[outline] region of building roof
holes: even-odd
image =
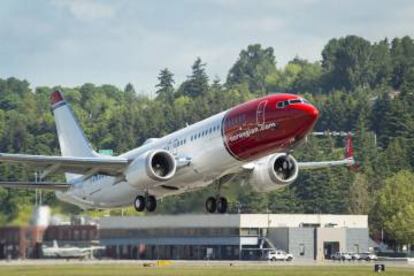
[[[168,215],[117,217],[104,217],[99,220],[99,229],[109,229],[113,228],[122,229],[137,229],[160,228],[254,228],[297,227],[302,227],[310,225],[314,225],[322,227],[337,227],[360,228],[368,228],[368,215],[346,215],[324,214],[227,214],[223,215],[213,214],[188,214],[184,215]]]

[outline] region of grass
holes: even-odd
[[[287,275],[291,276],[302,275],[310,276],[315,275],[376,275],[373,271],[373,266],[360,266],[356,265],[344,266],[340,265],[336,266],[332,265],[321,266],[317,265],[311,266],[295,266],[291,265],[287,266],[280,265],[274,266],[261,265],[253,266],[237,266],[233,267],[221,266],[183,266],[181,267],[177,264],[165,267],[142,267],[142,264],[138,265],[128,264],[95,264],[91,265],[81,264],[73,265],[59,264],[53,265],[26,265],[18,266],[12,265],[0,266],[0,275],[21,276],[64,276],[71,275],[75,276],[92,275],[118,275],[122,276],[137,275],[143,276],[150,275],[183,276],[191,275],[202,276],[231,276],[258,275],[263,276],[272,275]],[[386,275],[414,275],[414,268],[402,267],[386,267]]]

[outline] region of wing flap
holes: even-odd
[[[15,154],[0,153],[0,162],[7,163],[23,164],[31,168],[49,171],[46,175],[53,172],[61,172],[83,174],[93,169],[100,173],[110,175],[120,175],[130,162],[126,159],[113,157],[114,158],[90,157],[55,156],[37,155]]]
[[[19,189],[17,188],[32,189],[42,189],[46,190],[63,191],[67,190],[70,186],[71,185],[67,183],[47,182],[23,182],[25,181],[20,182],[2,181],[4,182],[0,182],[0,187],[9,188],[14,188]]]

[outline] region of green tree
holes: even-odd
[[[387,234],[399,244],[414,243],[414,227],[413,229],[414,221],[414,175],[411,171],[403,170],[386,179],[385,184],[378,196],[376,207],[380,222]]]
[[[165,68],[160,71],[158,78],[159,83],[156,86],[157,90],[156,91],[157,96],[158,95],[159,99],[164,100],[168,103],[172,103],[174,99],[174,84],[175,82],[173,78],[173,73],[170,72],[168,68]]]
[[[248,46],[246,50],[241,51],[238,59],[229,71],[226,84],[230,86],[243,83],[247,83],[249,90],[256,93],[263,94],[266,89],[266,78],[276,70],[276,63],[273,48],[270,47],[263,49],[260,44],[254,44]]]
[[[377,87],[382,85],[386,85],[390,82],[391,78],[392,68],[392,64],[389,41],[386,39],[382,40],[377,43],[374,43],[371,47],[370,65],[372,70],[373,76],[370,81],[370,87]]]
[[[209,87],[208,83],[209,79],[205,69],[206,65],[207,64],[203,63],[200,57],[198,57],[192,66],[192,74],[188,77],[186,81],[182,83],[179,89],[179,94],[191,97],[195,97],[203,95],[207,93]]]
[[[350,187],[348,198],[349,200],[347,209],[349,213],[354,214],[368,214],[371,206],[370,207],[371,201],[371,197],[369,193],[369,184],[364,174],[357,173],[354,180]]]
[[[351,35],[344,38],[330,40],[323,50],[322,53],[322,64],[325,74],[325,85],[328,90],[339,89],[343,89],[349,91],[353,90],[357,87],[366,87],[370,85],[375,75],[372,70],[371,55],[372,50],[370,42],[358,36]]]
[[[408,71],[414,66],[414,41],[408,36],[401,38],[396,38],[392,40],[391,50],[392,68],[392,77],[391,84],[395,89],[399,89],[407,75]]]

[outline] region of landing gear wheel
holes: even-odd
[[[225,213],[226,213],[228,205],[227,199],[223,197],[219,197],[217,201],[217,212],[222,214]]]
[[[146,206],[146,201],[144,196],[139,195],[135,198],[134,203],[134,207],[137,212],[141,212],[144,211],[144,210]]]
[[[207,212],[212,213],[214,213],[216,210],[217,206],[216,199],[213,197],[209,197],[206,201],[205,205]]]
[[[156,208],[157,204],[156,198],[153,196],[149,195],[146,200],[146,206],[145,206],[147,211],[149,212],[153,212]]]

